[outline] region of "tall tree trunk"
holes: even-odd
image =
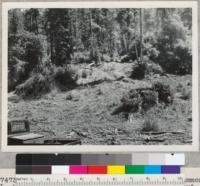
[[[136,41],[137,35],[137,28],[136,24],[137,26],[136,21],[136,19],[137,9],[135,14],[134,12],[134,21],[133,19],[134,23],[134,38]],[[134,45],[135,45],[136,61],[137,60],[138,62],[138,53],[137,44],[137,40]]]
[[[141,7],[140,12],[140,61],[142,64],[143,60],[143,11]]]
[[[35,18],[36,26],[36,33],[38,36],[39,32],[39,29],[37,17]]]
[[[90,11],[90,25],[91,39],[91,47],[92,59],[94,60],[95,64],[98,64],[99,62],[99,56],[98,45],[97,47],[98,42],[97,35],[96,35],[94,36],[92,25],[92,10],[88,10]],[[96,36],[96,40],[95,41],[95,36]]]
[[[75,32],[76,44],[78,44],[78,38],[79,40],[78,36],[79,38],[78,33],[78,21],[77,23],[78,17],[78,11],[76,8],[75,13]]]
[[[54,42],[53,44],[54,40],[53,37],[53,33],[50,33],[50,51],[51,63],[55,63],[54,58]]]
[[[93,55],[93,49],[94,45],[93,47],[94,38],[92,28],[92,14],[91,10],[89,10],[90,12],[90,27],[91,41],[91,50]]]

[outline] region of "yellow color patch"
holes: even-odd
[[[120,166],[116,165],[110,165],[112,166],[107,166],[107,174],[125,174],[125,166],[121,166],[120,164]]]

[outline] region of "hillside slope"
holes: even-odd
[[[9,119],[20,118],[27,118],[31,123],[31,130],[45,135],[45,139],[50,139],[53,137],[80,137],[82,140],[82,144],[132,144],[136,145],[143,144],[157,144],[174,145],[192,143],[192,110],[191,95],[183,99],[184,89],[191,90],[191,75],[181,76],[176,76],[172,75],[162,76],[158,74],[153,74],[147,77],[143,80],[133,80],[129,78],[131,66],[131,64],[117,64],[113,63],[109,64],[105,64],[100,67],[95,67],[85,70],[85,67],[81,67],[77,72],[78,76],[77,83],[79,86],[75,89],[69,91],[61,92],[55,89],[48,94],[44,95],[39,99],[33,100],[25,100],[21,99],[15,100],[9,99]],[[112,115],[112,112],[120,105],[120,101],[124,94],[132,89],[141,88],[146,88],[151,87],[151,83],[159,81],[169,84],[174,92],[174,100],[172,104],[166,106],[160,102],[146,113],[137,112],[133,113]],[[143,131],[145,120],[153,120],[158,130],[148,133]]]

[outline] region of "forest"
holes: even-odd
[[[44,132],[48,139],[53,130],[53,136],[80,135],[84,138],[82,143],[103,144],[140,144],[145,142],[170,144],[177,143],[191,143],[191,121],[192,59],[192,8],[154,8],[144,9],[128,8],[124,9],[118,8],[69,9],[65,8],[53,9],[11,9],[8,13],[8,72],[9,118],[23,117],[28,118],[32,121],[32,130]],[[147,133],[162,131],[164,136],[153,136],[151,140]],[[142,130],[144,138],[136,140]],[[78,131],[73,132],[79,125]]]

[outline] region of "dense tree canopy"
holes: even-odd
[[[164,8],[152,9],[142,9],[142,18],[140,14],[140,9],[110,9],[103,8],[99,9],[14,9],[9,11],[9,62],[8,60],[10,81],[9,88],[11,90],[28,78],[34,72],[40,72],[44,64],[59,66],[74,63],[81,63],[122,62],[133,62],[138,60],[141,54],[147,59],[160,64],[166,72],[178,74],[192,73],[191,35],[192,21],[192,14],[191,9],[168,9]],[[142,29],[142,41],[141,38],[141,27]]]

